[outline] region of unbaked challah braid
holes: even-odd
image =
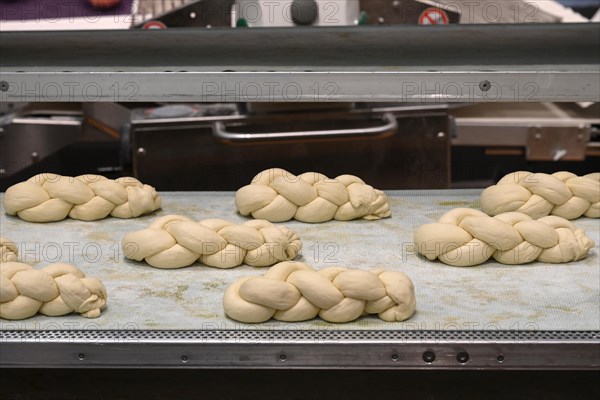
[[[74,219],[89,221],[103,219],[109,215],[120,218],[132,218],[155,211],[160,208],[161,200],[154,188],[143,184],[134,178],[126,177],[113,180],[97,175],[83,175],[75,177],[62,176],[54,174],[39,174],[26,181],[19,183],[8,188],[3,199],[4,208],[9,215],[16,215],[29,222],[50,222],[63,220],[68,216]]]
[[[580,177],[569,172],[558,172],[551,175],[524,171],[520,171],[506,175],[495,185],[483,190],[480,201],[482,211],[493,216],[506,212],[516,211],[524,213],[535,219],[548,215],[554,215],[571,220],[584,216],[591,218],[600,218],[600,173],[593,173]]]

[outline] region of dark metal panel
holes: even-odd
[[[0,38],[1,67],[8,70],[78,71],[87,68],[93,70],[130,71],[139,68],[177,72],[180,67],[196,70],[200,67],[217,67],[221,70],[239,70],[245,66],[282,70],[321,68],[376,67],[382,70],[407,66],[434,67],[467,66],[501,71],[503,66],[597,65],[600,61],[600,27],[596,24],[499,24],[497,25],[403,26],[385,26],[310,28],[215,29],[207,30],[187,29],[61,32],[3,32]]]
[[[293,173],[301,173],[309,170],[318,171],[332,177],[344,174],[355,174],[379,189],[426,188],[448,188],[450,180],[449,169],[449,142],[447,113],[439,112],[407,117],[397,116],[398,130],[394,135],[337,138],[333,137],[305,139],[253,141],[243,143],[221,140],[213,136],[213,128],[209,125],[154,126],[150,128],[132,128],[133,166],[135,176],[143,181],[167,191],[178,190],[236,190],[250,182],[256,172],[273,167],[284,168]],[[238,128],[243,132],[288,129],[293,131],[310,126],[326,129],[356,128],[357,121],[331,120],[308,121],[291,119],[281,122],[269,116],[270,123],[256,124],[248,121]]]
[[[81,123],[77,118],[56,119],[42,118],[15,118],[8,124],[0,127],[0,178],[6,178],[44,159],[80,139],[83,133]]]

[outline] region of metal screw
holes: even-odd
[[[287,359],[287,357],[285,353],[280,353],[279,355],[279,359],[282,361],[286,361]]]
[[[446,136],[445,132],[438,132],[437,137],[440,138],[440,139],[445,137]]]
[[[490,90],[491,88],[491,83],[487,80],[485,80],[480,82],[479,87],[482,91],[486,92]]]
[[[502,355],[500,355],[497,357],[497,361],[500,363],[502,363],[505,359],[506,358]]]
[[[190,11],[190,15],[189,15],[191,19],[195,19],[197,16],[197,14],[196,13],[192,11],[191,13]]]
[[[399,358],[398,354],[392,354],[390,358],[391,358],[392,361],[397,362]]]
[[[32,160],[35,161],[37,161],[39,158],[39,153],[35,151],[33,151],[30,155]]]
[[[181,357],[181,361],[184,363],[186,363],[188,360],[188,356],[186,355],[182,355]]]
[[[461,352],[457,354],[457,361],[462,364],[466,364],[469,360],[469,354],[466,352]]]
[[[146,154],[146,149],[142,147],[138,148],[137,151],[138,155],[143,156]]]
[[[6,170],[4,168],[0,168],[0,175],[2,175],[6,173]]]
[[[423,353],[423,360],[427,363],[432,363],[434,362],[436,357],[435,355],[436,354],[431,351],[427,351]]]
[[[7,81],[0,81],[0,91],[7,92],[9,88],[9,85]]]
[[[80,360],[84,360],[85,358],[85,354],[83,353],[79,353],[78,355],[78,359]]]
[[[400,3],[400,1],[398,0],[394,0],[392,4],[393,7],[395,8],[399,7]]]
[[[579,134],[577,137],[578,141],[582,141],[584,139],[584,135],[583,134]]]
[[[378,21],[379,24],[383,24],[385,21],[386,20],[382,17],[380,17],[379,16]]]

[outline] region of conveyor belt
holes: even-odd
[[[473,268],[456,268],[423,259],[412,251],[412,232],[417,225],[433,221],[453,207],[478,207],[479,190],[403,191],[389,192],[393,216],[383,221],[332,222],[318,226],[291,221],[284,224],[298,232],[304,242],[301,260],[317,267],[337,265],[365,269],[380,267],[406,272],[416,284],[417,314],[403,323],[386,323],[375,317],[364,317],[352,323],[337,326],[317,319],[302,323],[271,322],[257,325],[242,324],[225,318],[221,303],[224,289],[241,276],[262,275],[265,270],[245,266],[229,270],[219,270],[198,264],[179,270],[159,270],[142,263],[125,260],[120,249],[120,240],[127,231],[142,229],[159,215],[182,214],[194,219],[221,218],[241,222],[245,219],[234,212],[233,193],[163,193],[163,209],[155,214],[131,220],[110,219],[94,222],[69,220],[48,224],[32,224],[4,214],[0,217],[1,234],[18,243],[22,261],[42,266],[52,262],[72,262],[87,274],[102,279],[109,293],[108,306],[100,318],[89,320],[76,315],[54,318],[39,316],[23,321],[0,321],[2,348],[0,359],[2,365],[41,364],[51,366],[99,362],[103,365],[187,365],[186,361],[171,357],[171,350],[178,354],[190,346],[200,352],[203,343],[217,345],[218,350],[202,351],[196,358],[197,366],[266,366],[283,362],[272,354],[272,347],[247,346],[256,342],[274,346],[293,345],[305,355],[296,366],[358,365],[380,367],[389,362],[390,355],[380,359],[382,346],[397,357],[393,364],[408,367],[427,365],[420,357],[428,348],[439,356],[432,366],[525,367],[590,367],[600,365],[598,351],[600,324],[600,266],[598,262],[599,220],[582,219],[575,221],[597,244],[586,260],[558,265],[538,263],[513,267],[492,262]],[[500,352],[519,351],[521,345],[528,345],[529,357],[512,359],[515,364],[499,362]],[[457,344],[482,354],[477,363],[472,358],[465,364],[457,363]],[[141,357],[135,346],[143,343],[156,345],[161,349],[153,360]],[[348,356],[348,346],[341,355],[336,345],[360,343],[360,355]],[[100,343],[116,345],[133,344],[129,351],[112,353],[109,346],[97,347]],[[90,350],[99,352],[95,361],[86,356]],[[91,347],[80,361],[78,349]],[[250,348],[247,363],[239,357]],[[284,355],[288,367],[295,364]],[[33,358],[22,358],[23,350]],[[502,351],[502,343],[510,344]],[[170,350],[161,345],[171,344]]]

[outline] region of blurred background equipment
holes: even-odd
[[[333,176],[341,172],[357,174],[381,189],[473,187],[486,186],[515,168],[551,172],[564,169],[579,173],[590,169],[600,157],[600,109],[597,103],[575,103],[536,101],[542,81],[531,82],[543,66],[550,69],[544,76],[556,83],[555,63],[571,71],[599,60],[597,52],[581,52],[594,38],[565,39],[566,47],[554,40],[552,51],[541,51],[536,41],[520,53],[517,48],[536,30],[512,43],[471,48],[460,45],[466,40],[474,41],[460,25],[491,23],[557,23],[561,21],[589,21],[578,10],[590,17],[598,8],[600,1],[524,1],[334,0],[283,0],[275,3],[261,0],[143,1],[78,1],[76,7],[59,10],[64,20],[49,22],[48,3],[30,0],[1,2],[2,29],[74,29],[83,20],[111,21],[111,28],[189,28],[181,35],[164,45],[118,33],[103,41],[85,33],[40,45],[48,34],[35,41],[39,51],[22,55],[20,49],[28,47],[26,36],[17,44],[4,41],[7,55],[2,62],[3,71],[11,71],[13,60],[18,70],[56,67],[62,73],[76,68],[115,71],[115,78],[132,63],[143,64],[143,69],[185,75],[190,68],[221,73],[224,84],[212,84],[208,104],[180,97],[176,101],[122,102],[0,102],[0,190],[43,170],[68,175],[95,172],[114,177],[127,173],[164,190],[233,190],[246,183],[256,172],[276,165],[291,171],[317,170]],[[498,63],[504,72],[513,62],[533,70],[525,77],[514,75],[513,86],[506,86],[501,101],[449,102],[439,96],[439,82],[430,79],[403,89],[402,96],[415,89],[417,95],[389,102],[342,98],[336,89],[363,81],[312,87],[322,98],[335,97],[336,102],[287,101],[278,103],[246,100],[248,96],[227,97],[227,93],[240,90],[237,74],[228,87],[228,73],[250,70],[254,79],[243,87],[246,91],[266,73],[281,70],[304,73],[366,70],[413,71],[475,72],[474,77]],[[312,33],[310,26],[345,27],[349,30],[333,38],[322,33],[313,43],[305,43],[290,30],[272,31],[266,28],[282,27]],[[238,54],[234,33],[241,29],[257,29],[270,43],[245,44]],[[448,37],[460,38],[448,44],[423,26],[424,31],[393,30],[397,25],[448,25]],[[378,37],[353,34],[385,24]],[[374,99],[389,88],[365,83]],[[132,82],[124,81],[117,86],[121,95],[129,93]],[[337,44],[329,53],[323,52],[319,39]],[[489,91],[492,83],[475,82],[476,90]],[[108,23],[100,22],[85,28],[104,29]],[[548,96],[563,97],[570,86]],[[106,57],[117,47],[121,57]],[[517,101],[505,101],[513,90]],[[207,43],[207,36],[224,42]],[[423,49],[413,42],[430,43]],[[206,57],[198,48],[210,48]],[[95,42],[82,43],[87,36]],[[154,85],[160,78],[145,83]]]

